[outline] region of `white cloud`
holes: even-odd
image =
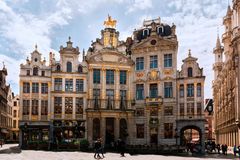
[[[137,10],[145,10],[153,7],[152,0],[134,0],[134,2],[129,4],[128,6],[128,10],[127,10],[126,14],[133,12]]]

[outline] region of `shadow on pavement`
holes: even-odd
[[[6,149],[0,150],[0,154],[17,154],[21,153],[21,149],[17,146],[13,146],[15,147],[11,147]]]

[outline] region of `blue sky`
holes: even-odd
[[[226,12],[228,0],[86,0],[8,0],[0,0],[0,60],[5,62],[9,74],[7,78],[12,87],[14,92],[18,94],[19,69],[19,65],[25,62],[26,59],[34,49],[35,44],[38,44],[38,49],[48,61],[48,55],[50,51],[54,52],[58,56],[59,47],[67,41],[70,35],[75,46],[79,46],[80,50],[85,49],[87,50],[93,40],[100,37],[100,32],[103,27],[103,22],[109,13],[117,22],[117,29],[120,33],[120,40],[125,40],[127,36],[131,36],[134,29],[140,27],[144,19],[150,19],[160,17],[162,21],[171,25],[172,23],[176,24],[177,34],[179,43],[178,58],[178,70],[181,67],[183,58],[187,57],[188,49],[192,49],[192,56],[198,57],[199,66],[204,68],[204,74],[206,75],[205,88],[205,98],[212,97],[211,83],[213,79],[212,65],[214,61],[213,48],[215,47],[218,27],[220,36],[223,32],[222,19]],[[3,64],[0,64],[1,69]]]

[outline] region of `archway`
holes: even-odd
[[[182,146],[186,146],[187,148],[188,149],[192,151],[190,152],[196,152],[200,153],[202,151],[202,147],[205,147],[201,145],[205,142],[203,142],[202,134],[202,130],[198,127],[193,125],[189,125],[191,126],[186,126],[181,129],[180,132],[180,145]]]
[[[100,138],[100,120],[98,118],[94,118],[93,121],[93,140],[98,140],[96,139]]]

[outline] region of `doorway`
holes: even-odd
[[[114,147],[114,118],[106,118],[106,132],[105,137],[106,135],[105,140],[105,145],[109,147]]]

